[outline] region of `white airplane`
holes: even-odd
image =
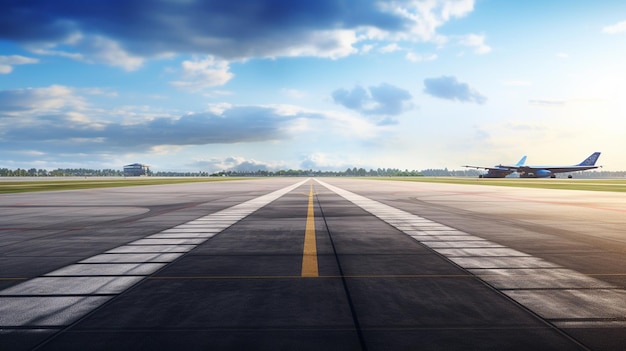
[[[488,170],[487,173],[479,176],[481,178],[503,178],[514,172],[518,172],[521,178],[555,178],[557,173],[581,171],[598,168],[595,164],[600,156],[601,152],[595,152],[579,164],[567,166],[556,166],[552,165],[542,166],[524,166],[526,155],[515,165],[500,165],[492,167],[471,166],[467,165],[465,167]],[[570,174],[567,178],[573,178]]]

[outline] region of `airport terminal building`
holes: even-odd
[[[124,176],[148,176],[150,172],[149,167],[148,165],[138,164],[140,163],[135,163],[133,164],[127,165],[123,167],[123,170]]]

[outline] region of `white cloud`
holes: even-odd
[[[39,55],[55,55],[86,62],[107,64],[131,71],[140,68],[146,59],[178,54],[206,54],[229,61],[254,58],[299,57],[305,56],[337,59],[361,52],[366,53],[374,47],[381,47],[383,52],[397,51],[401,41],[434,43],[441,45],[449,41],[447,36],[437,33],[438,28],[454,18],[464,17],[474,10],[474,0],[435,0],[365,1],[344,2],[261,1],[250,4],[226,3],[211,1],[193,1],[182,3],[170,1],[157,1],[150,7],[132,6],[136,2],[131,0],[124,17],[133,22],[120,21],[118,7],[114,4],[103,4],[95,14],[89,4],[58,0],[57,6],[46,8],[46,16],[36,16],[42,10],[37,3],[22,5],[15,12],[9,5],[8,12],[16,15],[1,18],[14,24],[27,23],[31,26],[27,36],[20,30],[11,31],[5,35],[10,40],[15,40]],[[483,42],[472,44],[477,53],[484,53],[491,49]],[[183,80],[178,85],[195,90],[194,84]],[[5,74],[8,67],[1,67]],[[207,18],[220,19],[207,21]]]
[[[602,30],[602,32],[609,34],[617,34],[626,32],[626,21],[621,21],[621,22],[614,24],[615,25],[605,26]]]
[[[325,58],[336,59],[356,53],[358,50],[353,46],[357,41],[357,36],[355,30],[319,30],[308,33],[305,38],[298,43],[293,43],[286,47],[277,48],[274,52],[269,52],[266,56],[271,57],[280,56],[295,57],[304,56],[321,57]]]
[[[228,103],[219,103],[215,104],[210,104],[208,107],[208,111],[216,115],[221,115],[226,111],[232,108],[232,104]]]
[[[17,65],[30,64],[38,63],[39,61],[38,59],[26,57],[18,55],[12,55],[10,56],[0,56],[0,74],[7,74],[13,72],[13,66]]]
[[[413,42],[427,42],[442,46],[452,41],[464,46],[471,47],[476,54],[485,54],[491,52],[492,48],[485,43],[485,36],[476,34],[457,35],[449,37],[438,33],[438,28],[454,18],[461,18],[472,12],[474,8],[474,0],[430,0],[424,1],[411,0],[402,2],[394,1],[379,4],[382,10],[404,19],[407,23],[404,29],[399,31],[392,31],[369,27],[363,28],[360,32],[359,40],[393,41],[378,51],[385,53],[401,50],[396,42],[404,41]],[[409,53],[407,59],[415,62],[432,59],[432,55],[424,57]]]
[[[451,1],[444,1],[443,4],[442,16],[446,21],[454,17],[460,18],[464,16],[473,11],[474,0],[455,0]]]
[[[207,159],[202,159],[194,161],[190,166],[194,169],[201,169],[212,173],[222,171],[245,171],[252,172],[260,170],[265,171],[273,171],[278,170],[284,167],[283,162],[277,162],[269,163],[253,159],[240,156],[229,156],[225,157],[218,157]]]
[[[212,56],[208,56],[203,60],[182,61],[182,80],[169,82],[171,85],[177,88],[190,91],[200,91],[204,89],[220,86],[225,84],[232,79],[234,75],[229,70],[229,61],[219,60]]]
[[[118,66],[128,71],[132,71],[137,69],[142,66],[144,59],[138,56],[134,56],[123,50],[119,43],[110,39],[100,36],[95,36],[90,38],[86,38],[80,43],[90,55],[92,60],[113,66]]]
[[[74,94],[74,90],[68,87],[57,85],[41,88],[32,88],[0,91],[0,112],[9,115],[19,115],[26,110],[34,113],[43,112],[50,114],[56,112],[60,109],[65,107],[77,109],[81,109],[85,107],[85,102],[83,98]]]
[[[463,37],[458,41],[461,45],[473,48],[476,54],[484,54],[488,53],[492,50],[491,47],[485,44],[485,35],[469,34]]]
[[[441,26],[453,18],[461,18],[473,11],[474,4],[474,0],[438,0],[420,1],[414,0],[412,1],[383,3],[379,5],[382,9],[402,18],[409,21],[410,25],[408,30],[393,35],[399,39],[413,41],[433,42],[441,44],[448,40],[447,38],[437,33],[437,28]]]
[[[362,86],[355,86],[352,90],[342,89],[335,90],[332,94],[332,98],[334,102],[376,120],[378,124],[382,125],[397,122],[389,116],[397,116],[413,108],[411,101],[412,96],[408,91],[386,83],[383,83],[378,86],[371,86],[366,88]]]
[[[370,44],[366,44],[362,46],[359,51],[362,54],[366,54],[373,50],[375,46]]]
[[[93,87],[91,88],[84,88],[80,89],[80,91],[86,94],[93,95],[97,95],[109,97],[117,97],[119,96],[117,92],[109,88],[105,88]]]
[[[322,170],[344,170],[355,163],[348,161],[346,156],[335,153],[330,154],[322,152],[314,152],[312,153],[301,156],[300,165],[299,167],[303,169]]]
[[[98,63],[120,67],[127,71],[133,71],[139,68],[143,65],[145,58],[131,54],[122,48],[119,42],[100,35],[85,35],[78,33],[74,33],[69,39],[56,43],[49,42],[31,43],[24,46],[30,51],[38,55],[66,57],[73,60],[91,63]],[[73,52],[68,50],[77,50],[81,52]]]
[[[418,62],[433,61],[437,59],[439,57],[435,54],[419,54],[412,52],[408,52],[405,57],[408,61],[413,62]]]
[[[83,54],[79,53],[70,52],[62,50],[55,50],[56,44],[44,44],[43,46],[35,45],[25,45],[26,49],[31,52],[38,55],[47,56],[56,56],[63,57],[78,61],[87,62],[88,61]]]
[[[114,153],[120,150],[130,149],[145,152],[162,145],[177,145],[181,147],[196,145],[245,143],[288,140],[294,135],[308,130],[298,129],[307,121],[330,119],[323,112],[309,111],[293,105],[253,106],[232,105],[227,103],[212,104],[203,112],[186,114],[155,112],[147,106],[103,110],[91,106],[78,92],[89,94],[88,90],[57,86],[52,86],[45,88],[0,91],[0,148],[7,152],[20,150],[27,146],[31,149],[67,156],[74,154],[79,150],[83,153]]]
[[[391,43],[379,49],[380,52],[383,53],[390,53],[401,50],[401,48],[396,44],[398,43]]]
[[[12,55],[10,56],[0,56],[0,64],[16,65],[21,64],[28,64],[37,63],[39,59],[24,57],[25,56],[16,55]]]
[[[471,87],[467,83],[459,82],[456,77],[450,76],[440,76],[442,77],[424,79],[424,85],[425,87],[424,92],[435,97],[454,101],[469,102],[473,102],[479,104],[483,104],[487,101],[487,97],[486,97]]]

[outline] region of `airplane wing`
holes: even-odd
[[[475,166],[466,165],[465,167],[471,168],[482,169],[487,170],[487,173],[479,175],[479,178],[504,178],[512,173],[517,171],[517,166],[505,166],[501,165],[493,167],[489,167]]]
[[[500,168],[492,167],[475,166],[469,165],[464,165],[461,167],[472,168],[479,169],[490,170],[494,169],[498,169]]]
[[[471,168],[482,169],[490,171],[492,170],[495,171],[509,171],[513,172],[518,170],[519,168],[523,166],[526,160],[527,156],[523,156],[518,162],[516,165],[502,165],[502,164],[495,166],[491,167],[477,166],[465,165],[461,167]]]
[[[492,167],[474,166],[468,165],[464,165],[461,167],[480,169],[489,170],[508,171],[515,171],[519,168],[518,166],[514,166],[500,165]]]

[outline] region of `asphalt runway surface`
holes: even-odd
[[[0,350],[13,350],[407,350],[626,350],[626,203],[623,193],[555,190],[332,178],[280,178],[219,182],[0,195]]]

